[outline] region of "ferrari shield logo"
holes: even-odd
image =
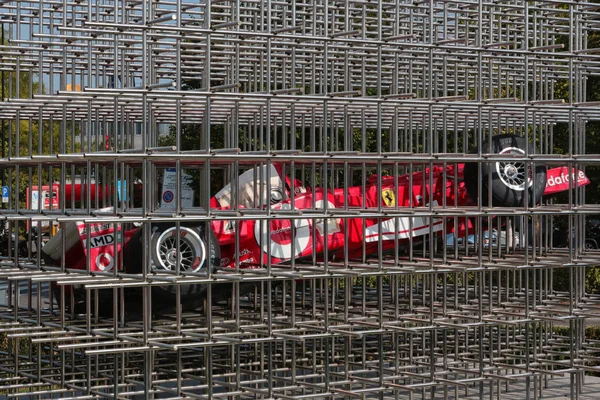
[[[389,207],[391,207],[395,206],[396,202],[395,195],[394,191],[391,189],[384,189],[382,192],[382,199],[385,205]]]

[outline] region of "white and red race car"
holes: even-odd
[[[215,219],[210,222],[150,223],[150,248],[144,249],[144,227],[115,231],[115,224],[73,223],[49,241],[42,250],[47,263],[65,265],[67,269],[86,270],[91,273],[111,271],[115,268],[129,274],[139,274],[147,267],[147,279],[158,273],[176,273],[186,276],[202,275],[220,268],[233,269],[257,268],[294,261],[315,263],[326,258],[347,259],[371,255],[403,245],[417,242],[426,235],[441,235],[443,231],[462,237],[472,228],[470,218],[441,218],[430,212],[441,207],[454,208],[480,204],[505,207],[522,207],[525,203],[536,204],[544,197],[591,183],[584,172],[566,167],[548,169],[526,156],[534,153],[534,148],[521,137],[509,135],[494,136],[490,147],[498,157],[483,163],[450,164],[446,167],[436,166],[401,176],[372,177],[366,185],[332,189],[319,188],[307,189],[298,181],[286,176],[283,165],[268,164],[250,169],[239,176],[236,186],[227,185],[211,199],[211,210],[234,210],[242,214],[249,210],[263,210],[257,218]],[[204,293],[206,284],[180,284],[181,301],[198,299]],[[175,297],[175,285],[153,286],[157,294],[168,300]],[[424,211],[411,215],[402,210]],[[485,143],[483,149],[489,149],[491,144]],[[63,264],[63,239],[65,244]],[[144,259],[145,251],[150,255]]]

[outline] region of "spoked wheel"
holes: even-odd
[[[504,185],[513,190],[519,191],[523,191],[528,188],[533,184],[531,169],[527,167],[525,163],[520,161],[502,161],[496,163],[496,173]],[[499,154],[507,154],[521,156],[525,156],[525,151],[519,148],[514,147],[510,147],[502,150]]]
[[[180,274],[201,273],[209,269],[214,270],[220,265],[220,249],[215,233],[203,226],[180,226],[178,230],[173,224],[162,223],[152,224],[150,246],[151,270],[156,273],[167,272]],[[141,228],[128,242],[124,252],[124,263],[127,273],[141,273],[143,266],[143,242],[144,232]],[[202,299],[206,292],[206,284],[180,284],[181,301],[191,304]],[[171,304],[176,295],[176,285],[166,285],[164,286],[153,286],[153,295],[158,299],[166,300],[165,303]]]
[[[206,248],[204,242],[200,236],[200,232],[195,228],[181,227],[178,231],[176,227],[171,227],[158,234],[152,235],[152,243],[151,247],[152,251],[153,267],[155,271],[171,271],[190,272],[197,272],[203,267],[206,260]]]
[[[481,176],[479,176],[477,163],[465,163],[464,176],[466,187],[470,197],[476,201],[479,191],[479,182],[481,182],[481,202],[484,207],[488,205],[489,194],[491,190],[492,205],[496,206],[515,207],[523,206],[527,196],[529,204],[537,204],[540,200],[546,187],[546,166],[536,165],[530,162],[525,162],[524,158],[528,149],[529,154],[533,154],[535,150],[534,146],[530,144],[522,137],[511,135],[499,135],[492,138],[491,148],[493,152],[515,159],[502,160],[493,162],[483,162],[481,166]],[[483,146],[484,152],[489,148],[489,143],[485,142]]]

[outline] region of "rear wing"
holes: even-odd
[[[592,183],[583,171],[565,167],[559,167],[547,170],[547,178],[546,187],[543,195],[547,196],[564,191],[567,191],[574,188],[587,185]]]

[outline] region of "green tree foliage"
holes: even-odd
[[[180,134],[178,150],[183,151],[200,150],[221,149],[225,146],[224,125],[212,124],[210,128],[210,143],[207,143],[207,136],[203,124],[199,123],[181,123],[180,130]],[[212,167],[210,177],[211,197],[226,184],[224,177],[225,172],[221,169]],[[169,133],[158,138],[159,146],[177,146],[177,127],[173,124],[170,128]],[[196,190],[200,187],[200,170],[187,169],[185,172],[191,175],[193,180],[192,185]],[[182,86],[182,90],[190,90],[199,89],[203,86],[201,80],[188,80]]]
[[[80,151],[80,144],[72,139],[80,133],[79,124],[69,121],[63,121],[58,119],[50,120],[46,119],[41,122],[37,119],[27,118],[17,112],[13,119],[0,121],[0,147],[2,156],[7,157],[25,156],[45,154],[53,154]],[[1,169],[0,176],[3,184],[12,187],[11,193],[16,200],[15,192],[19,193],[19,199],[20,207],[26,207],[25,196],[26,188],[31,185],[48,184],[59,179],[61,171],[55,167],[51,177],[50,168],[43,168],[41,175],[41,182],[37,167],[18,168],[19,179],[17,179],[17,169],[13,164],[10,167]],[[0,77],[0,85],[2,93],[2,101],[13,101],[17,99],[32,99],[36,94],[45,93],[45,88],[33,71],[21,70],[18,75],[15,71],[2,71]],[[18,191],[13,189],[18,186]]]
[[[600,154],[600,121],[583,121],[577,131],[574,124],[564,123],[558,123],[553,130],[553,152],[560,154],[566,154],[571,147],[575,153]],[[600,186],[597,182],[600,178],[600,167],[593,165],[587,165],[584,170],[593,183],[585,188],[585,203],[590,204],[600,204]],[[600,77],[596,75],[585,76],[585,101],[592,102],[600,100]],[[575,98],[574,93],[571,93],[570,80],[565,78],[557,81],[554,88],[554,98],[569,102],[572,98],[574,102],[584,100]],[[586,269],[586,293],[600,293],[600,267],[595,266]],[[595,31],[589,31],[587,43],[587,48],[600,48],[600,34]],[[560,286],[559,290],[563,288],[568,288],[568,276],[566,272],[555,276],[555,286]],[[568,36],[562,36],[558,42],[564,45],[564,50],[568,52],[570,43]],[[585,148],[578,148],[576,142],[581,139],[581,135],[585,135]],[[566,203],[568,194],[564,192],[556,201]],[[566,229],[567,223],[565,219],[556,221]]]

